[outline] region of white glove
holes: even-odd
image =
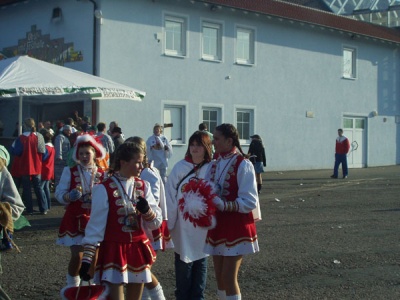
[[[217,196],[218,197],[216,197],[212,200],[218,210],[223,211],[224,211],[225,207],[225,204],[223,200]]]

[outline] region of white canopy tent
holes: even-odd
[[[99,77],[65,67],[52,64],[26,56],[16,56],[16,57],[5,59],[0,61],[0,100],[9,99],[19,99],[19,116],[20,134],[22,130],[22,112],[23,98],[37,103],[44,102],[68,102],[83,98],[98,99],[122,99],[140,101],[144,98],[145,92]]]

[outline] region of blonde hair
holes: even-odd
[[[109,169],[109,173],[108,173],[110,176],[121,169],[121,160],[127,161],[127,162],[134,158],[136,155],[140,155],[141,154],[145,155],[144,150],[144,149],[137,144],[135,143],[129,142],[125,142],[119,146],[115,152],[115,157],[113,166]]]
[[[4,170],[3,169],[6,165],[6,160],[4,158],[0,158],[0,171]]]
[[[35,122],[33,118],[28,118],[24,120],[24,126],[26,130],[31,130],[33,132],[37,131],[36,130],[35,126]]]
[[[147,149],[145,140],[142,138],[138,136],[132,136],[134,137],[130,137],[124,141],[126,142],[124,143],[132,143],[143,149],[144,155],[144,159],[143,163],[147,166],[148,164],[147,157],[146,152],[147,154]]]
[[[153,128],[153,132],[156,128],[159,128],[161,133],[163,132],[163,126],[161,124],[157,123],[156,123]]]

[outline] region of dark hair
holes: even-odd
[[[225,138],[232,138],[233,142],[233,146],[235,146],[240,152],[244,157],[245,155],[240,145],[239,138],[239,134],[237,130],[233,125],[228,123],[224,123],[216,127],[215,130],[216,131],[220,132]]]
[[[207,124],[203,122],[204,123],[199,124],[198,130],[199,129],[200,131],[207,130],[208,129]]]
[[[97,129],[99,132],[103,132],[106,127],[106,124],[103,122],[99,122],[97,125]]]
[[[206,151],[205,152],[205,158],[204,156],[205,161],[210,162],[212,158],[212,142],[208,134],[204,132],[200,131],[195,131],[189,139],[188,147],[185,155],[191,157],[190,150],[190,145],[191,145],[195,142],[196,142],[204,147]]]
[[[71,125],[71,127],[74,123],[74,119],[72,118],[67,118],[64,122],[64,124],[69,125]]]
[[[48,143],[52,141],[52,135],[49,130],[48,130],[44,128],[43,127],[40,131],[40,135],[41,133],[44,139],[45,143]]]
[[[339,131],[343,133],[343,129],[341,128],[339,128],[338,131],[339,133]]]
[[[119,145],[115,152],[115,156],[113,166],[110,168],[109,173],[111,175],[117,171],[121,170],[121,160],[128,161],[129,161],[139,154],[145,154],[143,148],[136,144],[134,143],[129,142]]]

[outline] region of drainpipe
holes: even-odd
[[[94,75],[98,75],[97,72],[97,32],[98,30],[97,25],[98,23],[96,18],[95,13],[98,8],[97,3],[93,0],[89,0],[93,5],[93,55],[92,70],[92,74]]]
[[[89,0],[93,5],[93,53],[92,70],[92,74],[96,76],[98,75],[97,72],[97,37],[98,27],[97,29],[98,24],[97,19],[95,13],[97,11],[98,7],[97,3],[93,0]],[[92,100],[91,102],[92,106],[91,123],[93,124],[97,124],[97,108],[98,100]]]

